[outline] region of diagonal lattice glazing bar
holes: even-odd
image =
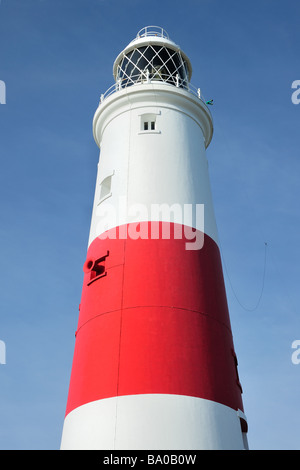
[[[118,66],[117,75],[117,80],[121,85],[121,87],[125,87],[135,83],[143,81],[147,77],[152,80],[156,80],[178,85],[183,88],[188,88],[188,76],[187,65],[180,52],[163,46],[153,45],[148,45],[134,49],[125,55]]]

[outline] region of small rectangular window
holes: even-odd
[[[143,134],[145,133],[160,134],[159,128],[159,124],[157,124],[157,116],[158,116],[162,115],[161,114],[160,110],[156,112],[140,114],[139,116],[140,120],[140,131],[139,133]]]
[[[236,382],[238,386],[240,389],[241,393],[243,393],[243,390],[239,379],[238,366],[238,362],[236,354],[234,350],[232,348],[231,352],[232,352],[233,359],[234,357],[234,362],[236,374]]]
[[[100,187],[100,201],[107,197],[111,194],[111,180],[112,176],[108,176],[101,182]]]

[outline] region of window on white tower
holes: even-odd
[[[151,121],[144,121],[144,126],[143,130],[145,131],[150,130],[155,130],[155,121],[153,120]]]
[[[144,133],[145,132],[150,132],[159,133],[158,129],[157,128],[157,115],[153,113],[146,113],[142,115],[140,115],[141,122],[140,120],[140,132]]]
[[[104,200],[112,195],[111,188],[112,181],[112,177],[113,175],[111,174],[102,180],[100,184],[100,190],[99,203],[100,203]]]

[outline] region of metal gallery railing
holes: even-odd
[[[200,88],[195,87],[185,80],[181,79],[178,75],[174,76],[166,75],[159,73],[151,74],[147,69],[145,73],[141,73],[137,75],[131,76],[127,76],[120,79],[105,91],[100,97],[100,105],[107,98],[116,92],[120,91],[128,87],[138,84],[151,84],[157,83],[164,84],[185,90],[197,97],[207,108],[210,114],[210,111],[207,105],[212,105],[212,100],[206,101],[204,97],[201,92]]]

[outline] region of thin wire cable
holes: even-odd
[[[267,257],[267,251],[268,243],[264,241],[264,255],[263,270],[261,290],[256,303],[253,308],[249,308],[242,303],[239,298],[233,286],[227,267],[224,255],[222,251],[220,240],[219,243],[223,263],[231,289],[236,300],[241,307],[248,312],[252,312],[256,310],[259,306],[263,295],[265,284],[266,273]],[[232,148],[232,144],[222,123],[219,118],[218,126],[221,131],[223,135],[223,144],[225,148],[227,148],[228,155],[234,154],[234,149]],[[259,219],[257,219],[256,224],[260,232],[262,239],[265,239],[261,225]],[[244,187],[244,193],[249,202],[251,200],[248,191],[247,184]]]
[[[233,287],[233,285],[230,278],[222,249],[220,250],[222,255],[223,263],[229,282],[231,288],[234,295],[234,296],[241,307],[245,310],[249,312],[251,312],[255,311],[258,307],[261,301],[264,289],[265,283],[266,268],[267,260],[267,247],[268,245],[266,241],[265,243],[264,258],[264,263],[262,281],[262,285],[259,297],[254,307],[253,308],[249,308],[242,304],[242,303],[239,299]],[[221,244],[220,247],[221,249]]]

